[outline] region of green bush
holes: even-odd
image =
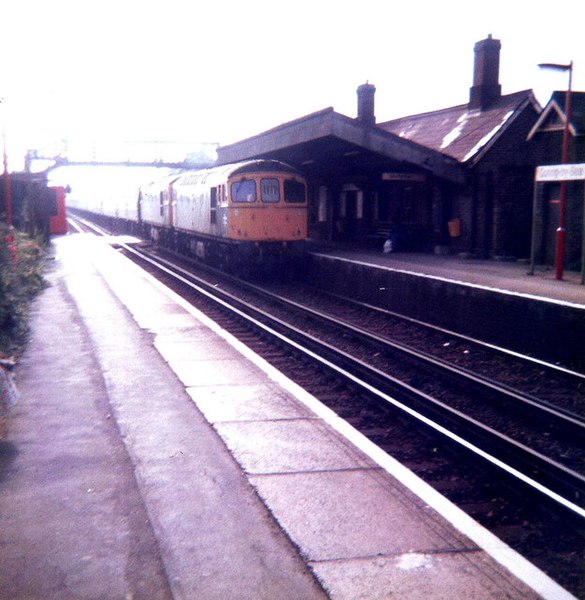
[[[28,329],[30,303],[36,294],[46,286],[45,281],[42,275],[45,251],[41,245],[23,233],[11,229],[4,224],[0,224],[0,351],[6,355],[16,354],[25,342]]]

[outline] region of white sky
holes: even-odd
[[[546,4],[525,0],[409,0],[398,2],[386,0],[130,0],[3,0],[1,9],[0,56],[0,115],[11,156],[61,138],[152,139],[231,143],[327,106],[354,118],[356,111],[356,87],[367,80],[376,86],[376,118],[380,121],[466,102],[472,81],[474,43],[490,34],[502,42],[500,77],[503,94],[532,88],[543,105],[554,89],[567,89],[567,74],[541,71],[537,62],[575,62],[573,89],[585,91],[585,43],[583,37],[584,0],[560,0]]]

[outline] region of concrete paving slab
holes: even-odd
[[[475,545],[439,523],[434,512],[427,509],[414,495],[406,494],[381,470],[367,469],[363,470],[277,475],[252,475],[249,479],[272,512],[309,561],[319,561],[389,555],[417,552],[425,554],[439,552],[476,550]]]
[[[227,385],[252,384],[260,381],[260,377],[258,372],[252,366],[234,358],[226,360],[176,360],[169,364],[177,376],[186,387]]]
[[[171,314],[166,314],[155,309],[155,311],[133,311],[133,316],[140,327],[155,333],[167,331],[170,329],[189,329],[192,325],[193,319],[187,312]]]
[[[194,320],[185,309],[172,302],[164,292],[152,283],[152,278],[144,271],[130,261],[120,259],[116,252],[109,253],[104,251],[103,245],[97,240],[89,241],[89,245],[92,250],[87,256],[96,266],[104,278],[115,292],[118,298],[131,313],[140,327],[155,332],[164,331],[174,328],[190,328],[193,324]],[[133,285],[127,285],[130,280]]]
[[[323,424],[320,420],[286,420],[279,421],[259,421],[216,423],[216,429],[236,459],[247,473],[256,474],[282,473],[365,468],[375,468],[374,463],[345,440]]]
[[[314,414],[309,409],[298,403],[293,402],[290,398],[279,386],[266,383],[259,384],[205,387],[201,386],[186,389],[189,394],[210,423],[214,423],[226,421],[240,421],[280,419],[314,418]]]
[[[152,307],[163,307],[168,306],[168,299],[162,291],[153,289],[151,284],[145,277],[143,273],[139,273],[136,277],[136,271],[131,264],[126,266],[118,267],[116,272],[107,274],[109,279],[119,291],[119,297],[123,304],[133,312],[142,309],[148,310]],[[133,282],[132,287],[124,285],[130,278]],[[147,305],[143,300],[145,295],[150,299]]]
[[[209,339],[210,332],[206,326],[197,319],[193,319],[192,325],[187,329],[172,329],[162,332],[157,332],[156,337],[156,342],[162,344],[181,343],[187,345],[192,344],[197,345]]]
[[[331,600],[386,600],[393,598],[404,600],[452,600],[456,599],[475,600],[496,600],[509,599],[536,600],[539,596],[502,571],[494,572],[492,562],[479,552],[458,553],[409,553],[388,557],[376,557],[352,561],[343,560],[310,564],[313,570],[325,586]]]
[[[166,336],[162,338],[157,335],[154,341],[154,345],[166,361],[173,364],[177,362],[188,360],[223,360],[234,356],[234,351],[228,343],[214,335],[208,330],[203,331],[199,330],[200,333],[196,340],[191,335],[188,341],[180,340],[176,338],[173,340]]]

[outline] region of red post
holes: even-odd
[[[559,226],[556,232],[556,239],[557,245],[556,249],[555,274],[557,280],[562,280],[564,272],[566,232],[566,207],[567,185],[567,181],[561,181],[560,198]],[[569,83],[565,101],[565,121],[563,133],[562,164],[567,164],[569,156],[570,125],[571,115],[572,78],[573,66],[572,60],[568,66],[569,74]]]
[[[556,232],[556,242],[555,269],[556,279],[562,279],[564,271],[566,231],[566,204],[567,182],[562,181],[560,191],[559,226]],[[539,67],[553,70],[569,72],[569,79],[568,88],[565,100],[565,120],[563,133],[562,164],[567,164],[569,155],[569,141],[571,114],[572,79],[573,69],[573,60],[568,65],[552,63],[540,63]]]

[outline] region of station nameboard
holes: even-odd
[[[425,174],[417,173],[384,172],[382,175],[382,180],[387,181],[419,182],[425,182],[427,178]]]
[[[538,182],[553,182],[564,181],[585,180],[585,163],[580,164],[566,164],[541,166],[537,167],[535,181]]]

